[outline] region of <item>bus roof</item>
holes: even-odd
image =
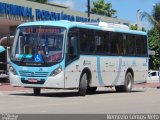
[[[38,21],[25,23],[18,26],[18,27],[27,26],[40,26],[38,25],[46,26],[55,26],[64,27],[68,29],[74,27],[85,28],[99,30],[111,31],[116,32],[126,33],[135,34],[143,35],[147,35],[147,33],[145,32],[133,30],[128,30],[117,28],[102,27],[102,26],[91,25],[79,22],[74,22],[66,21],[60,20],[62,21]]]

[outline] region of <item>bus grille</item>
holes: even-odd
[[[19,75],[25,77],[47,77],[49,73],[50,72],[38,72],[24,71],[19,71]]]

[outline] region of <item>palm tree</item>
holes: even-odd
[[[154,5],[154,9],[153,10],[152,15],[151,15],[146,12],[142,12],[141,15],[141,20],[147,20],[149,24],[154,25],[157,29],[159,32],[160,34],[160,3],[158,3]]]
[[[141,15],[141,20],[147,20],[148,23],[154,26],[149,32],[148,37],[149,35],[149,47],[154,50],[156,54],[155,55],[150,57],[150,61],[154,62],[153,63],[153,67],[157,69],[158,69],[158,65],[160,69],[160,3],[156,3],[158,4],[155,4],[153,8],[152,15],[150,15],[146,12],[142,12]]]
[[[30,1],[42,3],[45,3],[49,0],[28,0]]]
[[[94,2],[93,3],[93,7],[91,9],[91,13],[95,14],[102,15],[106,16],[111,17],[117,13],[117,11],[113,9],[112,10],[112,6],[111,3],[105,3],[105,0],[99,0]]]

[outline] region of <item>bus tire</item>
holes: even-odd
[[[35,96],[40,95],[41,91],[41,89],[39,88],[33,88],[33,91],[34,95],[37,95]]]
[[[117,92],[131,92],[132,91],[133,81],[133,75],[129,72],[127,72],[125,78],[124,85],[119,86],[115,86],[115,88]]]
[[[96,92],[97,88],[98,87],[89,87],[88,85],[86,92],[88,94],[94,94]]]
[[[81,96],[85,96],[86,95],[87,83],[87,74],[85,73],[83,74],[82,74],[79,85],[78,94]]]

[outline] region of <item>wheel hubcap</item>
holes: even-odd
[[[131,75],[128,75],[127,78],[127,88],[130,89],[131,89],[132,85],[132,79]]]

